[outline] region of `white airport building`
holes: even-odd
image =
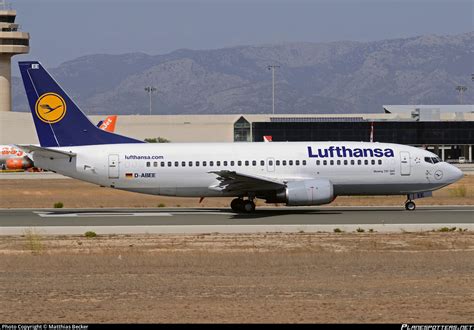
[[[370,141],[372,132],[374,142],[389,142],[419,146],[432,150],[445,160],[452,161],[473,162],[474,130],[474,105],[385,105],[381,113],[361,114],[285,114],[275,115],[269,114],[203,115],[119,115],[116,126],[116,133],[141,139],[161,137],[173,142],[262,142],[264,136],[272,136],[273,141]],[[0,144],[34,144],[38,142],[30,112],[13,112],[0,112]],[[107,116],[90,116],[92,122],[97,123]]]

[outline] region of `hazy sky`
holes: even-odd
[[[425,34],[455,34],[474,30],[474,0],[315,0],[311,1],[293,0],[186,0],[161,1],[143,0],[9,0],[12,7],[17,10],[17,21],[23,29],[31,34],[31,54],[16,56],[15,60],[37,59],[49,67],[54,67],[65,61],[87,54],[103,53],[116,54],[131,52],[144,52],[150,54],[163,54],[180,48],[201,49],[219,48],[240,45],[301,41],[320,42],[346,40],[365,41],[414,36]]]

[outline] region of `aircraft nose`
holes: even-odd
[[[450,175],[450,181],[455,182],[461,179],[464,175],[462,171],[458,168],[452,165],[450,165],[450,171],[449,169]]]

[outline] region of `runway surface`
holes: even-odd
[[[0,235],[23,235],[27,229],[32,228],[46,234],[81,234],[90,229],[99,234],[165,233],[205,233],[212,232],[231,233],[272,232],[300,232],[332,231],[336,228],[346,231],[354,231],[358,228],[383,232],[392,231],[409,231],[434,230],[444,227],[453,227],[474,230],[474,206],[450,206],[446,207],[420,207],[413,211],[407,211],[400,207],[332,207],[290,208],[260,208],[253,214],[236,214],[227,209],[206,209],[202,208],[190,209],[178,208],[134,209],[0,209]]]

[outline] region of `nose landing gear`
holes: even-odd
[[[234,198],[236,199],[232,200],[231,205],[230,205],[232,210],[237,213],[253,213],[255,210],[255,203],[251,199],[245,200],[241,198]]]

